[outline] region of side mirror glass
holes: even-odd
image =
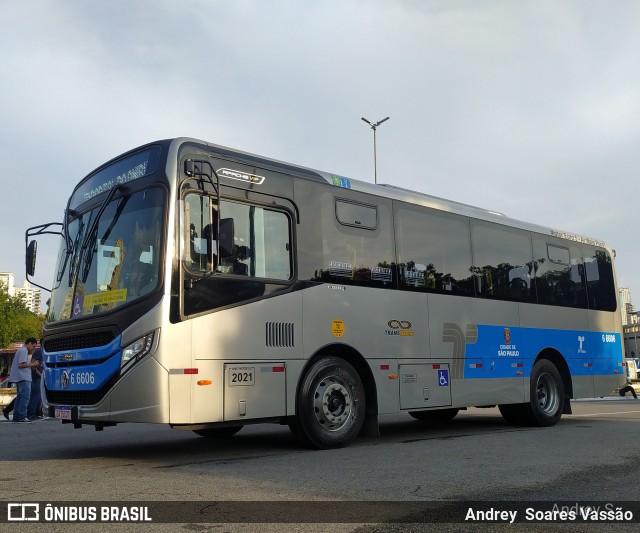
[[[26,251],[26,272],[28,276],[33,276],[35,272],[36,261],[37,249],[37,243],[34,239],[29,244]]]

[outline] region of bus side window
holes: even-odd
[[[533,239],[535,260],[533,262],[535,273],[535,283],[538,303],[541,304],[580,308],[586,308],[587,304],[585,295],[584,268],[582,262],[582,253],[579,246],[558,240],[551,237],[534,234]]]
[[[480,296],[490,298],[512,301],[531,302],[534,298],[530,289],[532,281],[531,268],[533,259],[531,235],[529,232],[494,223],[477,220],[472,220],[471,224],[474,266],[472,272],[483,273],[479,281]]]
[[[392,203],[388,200],[382,199],[375,205],[362,202],[362,198],[371,201],[363,195],[343,190],[344,198],[335,197],[332,189],[321,192],[319,199],[322,211],[320,219],[322,240],[322,262],[315,271],[315,279],[336,283],[390,288],[394,286],[397,273],[394,257],[392,226]]]
[[[220,256],[218,260],[217,272],[255,278],[269,278],[288,281],[292,275],[290,218],[285,211],[232,201],[223,201],[219,212],[226,216],[220,219],[218,240]]]
[[[605,250],[589,246],[583,246],[585,267],[587,283],[588,304],[590,309],[594,309],[608,311],[616,311],[617,304],[614,287],[612,263],[610,256]]]
[[[398,204],[395,214],[396,243],[400,273],[400,286],[405,289],[415,291],[426,291],[471,296],[475,295],[474,282],[479,282],[479,278],[470,273],[471,262],[470,247],[469,222],[467,218],[461,216],[427,210],[408,205]]]

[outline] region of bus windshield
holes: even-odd
[[[160,256],[164,202],[164,191],[159,188],[149,188],[131,194],[111,199],[106,206],[99,205],[77,216],[68,222],[69,251],[64,240],[61,244],[47,320],[48,324],[109,311],[150,293],[156,288],[160,277]]]

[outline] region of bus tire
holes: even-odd
[[[237,426],[227,426],[215,428],[210,428],[195,430],[193,430],[194,433],[202,437],[211,438],[224,439],[232,437],[242,429],[243,425]]]
[[[564,406],[564,400],[565,396],[563,382],[559,372],[554,364],[550,361],[546,359],[541,359],[534,365],[531,376],[530,385],[530,404],[531,414],[534,425],[546,427],[555,425],[561,418]]]
[[[536,426],[547,427],[555,425],[560,419],[564,408],[564,387],[562,379],[555,365],[547,359],[541,359],[533,367],[530,380],[530,403],[499,405],[499,409],[505,421],[511,424],[523,426]]]
[[[305,444],[317,449],[326,449],[346,446],[358,435],[364,422],[365,404],[365,397],[363,384],[357,372],[348,362],[336,357],[325,357],[314,362],[304,376],[298,391],[296,414],[289,423],[292,433]]]
[[[437,424],[440,423],[445,423],[451,421],[458,413],[460,409],[454,408],[447,409],[442,409],[427,411],[419,411],[409,412],[409,415],[418,420]]]

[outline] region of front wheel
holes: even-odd
[[[325,357],[313,363],[304,376],[298,391],[296,414],[288,424],[295,436],[306,444],[318,449],[327,449],[345,446],[358,436],[364,420],[365,406],[364,388],[357,372],[348,362],[336,357]]]

